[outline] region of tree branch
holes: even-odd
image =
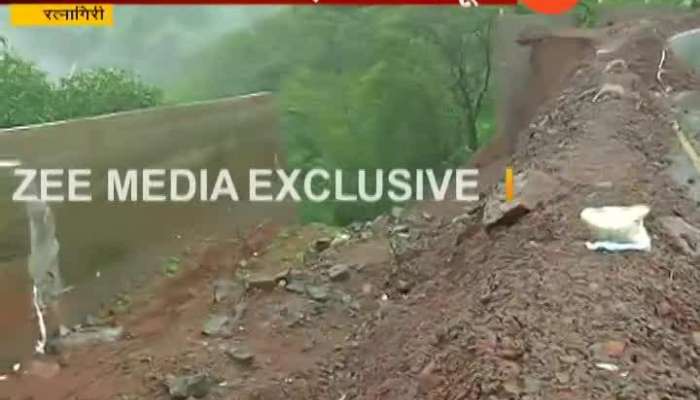
[[[483,102],[489,88],[492,69],[491,51],[490,44],[491,40],[492,28],[494,21],[494,17],[491,16],[487,25],[487,29],[486,34],[481,37],[482,44],[485,55],[485,67],[483,83],[481,90],[479,92],[473,108],[477,115],[480,113]]]

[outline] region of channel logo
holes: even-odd
[[[577,4],[579,0],[521,0],[529,9],[535,12],[545,14],[561,14],[569,11],[573,9]]]

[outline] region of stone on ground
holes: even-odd
[[[666,232],[673,240],[675,245],[688,256],[695,257],[700,256],[700,229],[697,228],[687,223],[686,221],[679,217],[672,216],[661,218],[661,223]]]
[[[560,185],[555,179],[546,173],[534,170],[530,170],[517,175],[514,179],[515,191],[513,200],[509,202],[505,200],[502,187],[498,192],[491,195],[484,207],[483,219],[482,221],[485,226],[490,227],[498,225],[510,225],[516,222],[523,216],[541,206],[556,195]]]
[[[192,397],[197,398],[197,399],[206,397],[209,393],[213,384],[212,380],[205,374],[195,374],[175,377],[169,375],[166,379],[166,385],[172,399],[177,400],[183,400]]]

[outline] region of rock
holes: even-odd
[[[396,225],[392,227],[390,231],[391,234],[405,234],[409,233],[410,227],[407,225]]]
[[[332,267],[328,270],[329,279],[332,281],[342,281],[348,279],[350,275],[350,266],[343,264],[339,264]]]
[[[103,324],[104,322],[99,319],[91,314],[88,314],[85,318],[85,326],[97,326]]]
[[[622,357],[625,350],[626,346],[625,342],[614,340],[609,341],[596,343],[590,348],[593,355],[596,360],[606,361],[609,360]]]
[[[208,318],[203,327],[202,331],[203,335],[215,337],[228,336],[232,334],[232,330],[230,324],[230,317],[223,315],[213,315]]]
[[[347,228],[351,231],[356,232],[361,232],[364,228],[364,223],[356,221],[351,223],[350,223]]]
[[[334,238],[331,243],[331,247],[337,247],[342,245],[346,243],[351,239],[350,235],[346,234],[340,234]]]
[[[53,378],[59,374],[61,369],[60,365],[55,362],[47,360],[31,360],[25,369],[28,375],[45,379],[49,379]]]
[[[60,351],[61,349],[103,343],[113,342],[119,340],[123,335],[124,331],[122,327],[91,327],[87,328],[81,328],[74,331],[70,331],[65,335],[51,340],[50,347],[54,348]]]
[[[313,250],[319,253],[322,252],[331,247],[332,241],[332,239],[328,238],[319,238],[314,241],[313,246]]]
[[[405,294],[409,293],[410,291],[413,287],[413,282],[408,281],[404,280],[398,280],[396,286],[397,289],[400,293]]]
[[[368,295],[372,294],[373,290],[373,285],[369,283],[364,283],[362,286],[362,292],[364,295]]]
[[[524,378],[524,386],[525,392],[531,394],[536,393],[540,391],[543,385],[542,381],[536,378],[535,378],[528,377]]]
[[[672,237],[675,246],[687,255],[694,257],[700,256],[700,229],[697,228],[687,223],[686,221],[679,217],[672,216],[670,217],[665,217],[660,220],[662,226],[668,235]]]
[[[240,302],[235,305],[234,310],[234,315],[230,323],[231,326],[236,323],[242,319],[247,309],[247,304],[244,302]]]
[[[259,274],[255,274],[248,277],[247,284],[248,289],[271,290],[278,286],[278,281],[274,275]]]
[[[235,281],[225,280],[219,280],[214,283],[214,302],[219,303],[228,300],[238,301],[243,295],[245,290],[244,286],[240,283]]]
[[[670,303],[664,300],[661,300],[656,306],[656,312],[658,316],[663,318],[666,317],[670,316],[673,312],[673,308]]]
[[[618,372],[620,368],[616,365],[608,363],[596,363],[595,365],[597,368],[611,372]]]
[[[480,201],[467,203],[463,208],[465,212],[465,214],[474,216],[475,215],[481,210],[483,209],[485,204],[482,200],[478,200]]]
[[[700,331],[696,331],[692,333],[692,339],[693,343],[696,347],[700,347]]]
[[[474,215],[466,213],[462,214],[455,217],[451,220],[451,225],[457,224],[460,223],[465,223],[472,219]]]
[[[431,361],[428,365],[425,366],[417,376],[418,384],[419,391],[423,394],[427,394],[431,392],[441,383],[441,378],[433,372],[436,368],[435,363]]]
[[[520,381],[516,379],[509,379],[503,383],[503,389],[505,392],[518,397],[521,393],[525,392],[524,384]]]
[[[566,372],[557,372],[555,375],[557,379],[557,381],[561,384],[567,384],[570,380],[570,375]]]
[[[580,359],[576,356],[572,355],[561,355],[560,357],[559,355],[559,359],[562,363],[569,364],[574,364],[578,362],[579,360]]]
[[[486,204],[482,221],[485,226],[489,227],[497,225],[511,225],[514,223],[530,211],[522,202],[515,200],[509,203],[504,202],[499,199],[490,199]]]
[[[197,374],[193,375],[175,377],[171,375],[166,378],[166,385],[172,399],[179,400],[187,399],[191,397],[198,398],[203,398],[208,395],[213,385],[212,380],[205,374]]]
[[[289,280],[285,286],[285,289],[290,292],[297,294],[305,294],[306,292],[306,285],[303,281],[299,280]]]
[[[227,350],[226,353],[231,359],[240,365],[249,366],[253,363],[255,356],[251,351],[244,347],[239,347],[237,348],[232,348]]]
[[[604,348],[605,354],[609,357],[614,358],[618,358],[622,357],[626,347],[625,343],[621,341],[612,340],[605,343]]]
[[[247,280],[247,285],[248,289],[273,290],[279,285],[280,281],[287,281],[289,274],[289,268],[280,272],[262,272],[254,273],[249,276]]]
[[[58,329],[58,333],[60,337],[64,337],[69,335],[71,332],[71,330],[64,325],[60,325]]]
[[[399,219],[403,216],[405,209],[401,207],[396,206],[391,208],[391,216],[395,219]]]
[[[306,287],[306,291],[309,297],[314,300],[320,302],[324,302],[328,300],[329,294],[328,290],[324,287],[307,285]]]
[[[489,228],[498,225],[510,225],[518,221],[521,217],[537,208],[554,197],[559,189],[560,185],[554,178],[540,171],[531,170],[523,173],[518,174],[514,180],[515,188],[515,197],[511,202],[506,202],[502,193],[494,193],[485,204],[482,223]]]

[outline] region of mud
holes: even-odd
[[[522,131],[512,154],[502,157],[518,171],[536,170],[549,175],[558,183],[556,194],[509,225],[484,230],[479,205],[440,214],[419,206],[398,220],[387,217],[337,233],[312,226],[286,231],[264,226],[247,234],[246,239],[204,244],[187,255],[187,267],[181,274],[135,296],[131,312],[112,316],[111,323],[126,327],[128,338],[120,342],[79,349],[52,358],[60,367],[38,369],[25,359],[21,372],[0,383],[0,399],[168,399],[167,375],[205,374],[213,380],[206,398],[211,399],[659,399],[688,399],[698,397],[700,358],[700,276],[696,260],[683,253],[660,221],[671,215],[700,228],[700,214],[686,187],[677,184],[667,170],[677,141],[673,128],[674,114],[665,85],[687,91],[700,88],[696,76],[670,57],[663,85],[655,79],[661,47],[671,34],[700,25],[700,15],[619,22],[596,31],[553,33],[567,39],[539,41],[540,54],[551,54],[544,43],[587,43],[581,60],[565,66],[567,73],[537,108]],[[653,241],[651,253],[610,254],[590,252],[583,246],[589,235],[577,216],[584,206],[650,204],[652,211],[647,223]],[[275,277],[283,273],[284,281],[215,303],[211,294],[215,281],[260,273]],[[635,87],[623,86],[626,96],[608,94],[592,101],[609,76],[605,69],[613,59],[625,59],[626,72],[640,77]],[[201,335],[202,325],[211,314],[240,315],[241,303],[246,305],[230,336],[212,338]],[[252,364],[241,365],[228,357],[230,347],[247,349],[253,356]],[[346,280],[330,280],[327,269],[339,264],[351,265]],[[333,245],[320,253],[308,250],[319,236],[335,238]]]

